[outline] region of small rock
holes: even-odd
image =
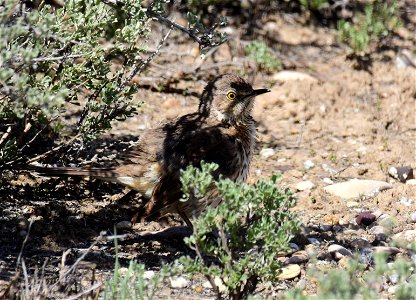
[[[320,245],[320,241],[318,239],[314,238],[307,238],[307,240],[308,240],[310,244],[316,245]]]
[[[392,286],[388,288],[387,291],[389,294],[395,294],[397,289],[397,286]]]
[[[334,258],[338,260],[345,256],[351,256],[352,254],[352,252],[346,248],[340,245],[336,244],[333,244],[328,247],[328,252],[332,254],[334,257]]]
[[[397,283],[399,279],[399,275],[396,273],[395,273],[388,275],[388,277],[389,281],[393,284],[396,284]]]
[[[403,183],[410,179],[414,179],[413,170],[410,166],[406,166],[404,167],[390,167],[388,171],[389,175],[397,180],[398,180]]]
[[[296,252],[289,258],[284,262],[285,265],[296,264],[301,264],[306,262],[309,260],[309,256],[306,251],[299,251],[297,252]]]
[[[189,285],[189,281],[185,278],[181,276],[180,277],[172,278],[170,278],[170,284],[172,288],[176,288],[180,289],[181,288],[185,288]]]
[[[128,221],[124,220],[126,221],[121,221],[116,224],[116,229],[119,230],[127,230],[131,229],[132,225],[130,221]]]
[[[348,201],[346,204],[347,207],[350,208],[354,208],[359,206],[360,204],[359,202],[355,201]]]
[[[409,179],[411,180],[407,180],[406,183],[406,184],[411,185],[416,185],[416,179]]]
[[[17,223],[17,227],[22,230],[26,230],[27,229],[29,225],[29,221],[24,217],[22,216],[18,218]]]
[[[405,197],[401,197],[400,199],[400,203],[406,206],[411,206],[413,202],[413,200],[409,198]]]
[[[364,211],[366,212],[361,212],[356,218],[356,223],[359,225],[369,226],[370,225],[376,220],[376,216],[370,212],[368,211]]]
[[[398,253],[400,253],[400,249],[396,247],[388,246],[376,246],[372,248],[372,249],[374,253],[384,253],[390,255],[394,255]]]
[[[317,79],[313,77],[308,74],[295,71],[281,71],[273,75],[272,79],[278,81],[284,81],[282,82],[291,81],[300,81],[305,80],[313,82],[317,82]]]
[[[260,156],[264,158],[267,158],[273,156],[275,153],[274,149],[270,148],[265,148],[260,151]]]
[[[304,163],[304,168],[307,170],[312,168],[316,165],[310,160],[306,160]]]
[[[414,223],[416,223],[416,212],[412,212],[414,213],[411,213],[410,218],[410,220]]]
[[[333,195],[340,197],[344,199],[353,199],[358,198],[363,195],[369,197],[374,196],[381,191],[392,188],[392,185],[384,181],[368,180],[353,179],[346,182],[337,183],[332,185],[327,186],[323,189],[327,192]]]
[[[227,288],[223,283],[221,279],[219,277],[215,277],[214,280],[214,282],[220,292],[224,292]]]
[[[26,230],[23,230],[19,231],[19,236],[24,237],[26,237],[27,233],[27,231]]]
[[[298,191],[302,191],[311,189],[315,186],[314,185],[311,181],[304,181],[297,183],[295,186],[295,187]]]
[[[326,177],[322,179],[323,182],[327,184],[333,184],[333,182],[330,178]]]
[[[149,280],[153,278],[155,276],[155,272],[151,270],[146,270],[148,271],[144,271],[143,276],[144,278]]]
[[[379,241],[386,241],[387,237],[385,230],[386,229],[382,226],[377,225],[377,226],[372,227],[369,231],[370,233],[374,235],[376,240]]]
[[[290,248],[291,248],[295,251],[299,251],[300,249],[300,248],[296,243],[290,242],[292,243],[289,243]]]
[[[295,264],[291,264],[286,266],[281,269],[282,271],[278,276],[279,279],[282,280],[292,279],[300,275],[301,271],[301,269],[299,265]]]
[[[209,289],[212,289],[212,286],[210,282],[209,281],[206,281],[202,284],[203,288]]]

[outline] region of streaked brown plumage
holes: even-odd
[[[214,162],[219,165],[216,176],[220,174],[235,181],[244,181],[247,177],[255,142],[256,131],[254,122],[251,115],[254,97],[260,94],[268,92],[268,89],[253,90],[252,86],[235,74],[227,74],[218,77],[207,84],[201,97],[199,108],[197,112],[183,116],[161,127],[148,131],[140,138],[138,148],[128,153],[122,165],[111,169],[51,168],[35,168],[38,172],[51,176],[91,176],[104,180],[119,183],[139,192],[148,200],[138,217],[160,216],[170,212],[177,212],[183,217],[187,224],[191,226],[189,219],[192,215],[198,215],[207,205],[217,205],[219,200],[214,197],[209,197],[195,204],[178,201],[181,197],[180,170],[185,168],[189,165],[199,166],[201,161]]]

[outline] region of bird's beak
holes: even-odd
[[[266,93],[270,92],[270,90],[268,89],[256,89],[255,91],[254,89],[250,95],[251,96],[256,96]]]

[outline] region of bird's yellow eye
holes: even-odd
[[[227,94],[227,98],[230,100],[234,100],[236,98],[237,94],[235,92],[231,91],[230,90]]]

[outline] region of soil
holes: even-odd
[[[373,244],[374,238],[365,227],[353,226],[357,214],[362,211],[380,212],[395,217],[397,221],[392,233],[415,228],[408,216],[415,211],[416,187],[388,177],[388,169],[392,166],[409,166],[416,169],[416,125],[415,121],[416,69],[411,66],[400,68],[397,62],[401,50],[414,51],[415,38],[410,29],[402,28],[392,41],[395,50],[385,49],[372,53],[372,66],[367,70],[358,70],[354,61],[347,58],[350,50],[338,41],[336,31],[325,27],[307,26],[284,16],[277,15],[264,22],[264,36],[282,60],[284,68],[310,75],[309,80],[277,80],[273,77],[279,72],[269,73],[259,70],[244,56],[242,34],[237,27],[229,27],[232,39],[202,61],[198,54],[196,45],[174,33],[146,73],[134,79],[140,87],[135,99],[144,102],[137,116],[122,122],[116,122],[112,130],[96,141],[86,145],[75,164],[91,161],[100,164],[111,164],[118,149],[126,147],[146,129],[196,109],[199,95],[208,79],[226,72],[239,72],[257,87],[267,87],[273,91],[257,98],[254,113],[258,130],[258,142],[249,179],[250,183],[278,172],[282,173],[280,185],[295,190],[298,201],[295,208],[309,237],[315,237],[321,242],[320,250],[324,252],[328,245],[335,242],[351,249],[358,238],[366,239]],[[42,273],[53,298],[62,298],[82,292],[95,283],[108,279],[114,269],[115,249],[113,240],[101,239],[87,251],[101,233],[114,234],[114,225],[129,219],[140,204],[137,198],[128,201],[118,200],[128,191],[117,185],[92,179],[68,178],[49,178],[27,173],[11,174],[1,180],[0,251],[0,296],[7,288],[19,288],[22,279],[21,268],[16,268],[19,252],[32,281],[31,286],[42,286],[39,273]],[[184,254],[193,255],[183,242],[183,237],[189,233],[179,217],[172,215],[156,222],[139,223],[130,228],[116,231],[124,237],[118,240],[118,256],[121,267],[127,267],[131,259],[145,264],[147,270],[159,270],[163,263],[171,262]],[[380,180],[390,182],[394,187],[371,197],[362,197],[353,205],[348,201],[328,194],[322,189],[329,184],[327,177],[334,182],[342,182],[352,178]],[[167,283],[159,293],[160,297],[195,299],[214,298],[213,291],[201,286],[206,280],[201,276],[195,276],[187,288],[173,290]],[[270,297],[306,279],[307,265],[302,265],[301,275],[293,280],[282,281],[277,290],[262,289],[261,294]],[[69,269],[83,253],[87,253],[72,276],[67,276],[65,283],[52,287],[61,272]],[[310,229],[323,224],[337,225],[355,230],[322,231]],[[315,185],[312,189],[297,191],[294,185],[307,179]],[[306,280],[305,294],[314,294],[317,287],[313,280]],[[149,48],[155,48],[159,40],[159,32],[155,30]],[[273,148],[274,154],[267,157],[260,154],[261,149]],[[302,249],[308,244],[308,240],[296,239],[296,243]],[[404,197],[414,200],[410,206],[403,205],[400,201]],[[310,159],[315,166],[306,170],[304,162]],[[77,114],[77,107],[67,107],[71,111]],[[201,62],[201,69],[191,73]],[[32,275],[38,269],[38,277]],[[32,222],[29,233],[28,222]]]

